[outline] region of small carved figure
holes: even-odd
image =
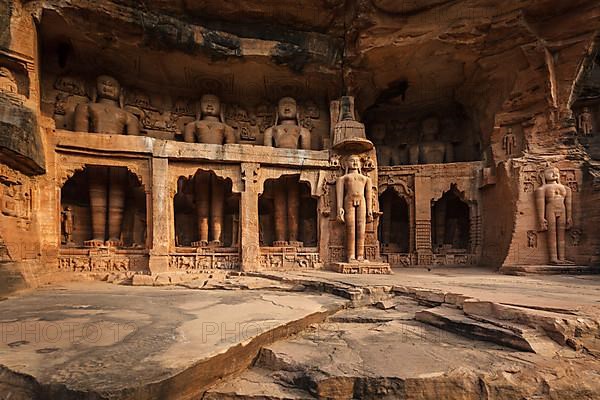
[[[531,230],[529,230],[528,232],[527,230],[528,246],[530,248],[537,248],[537,234],[535,231]]]
[[[372,183],[369,177],[362,175],[361,171],[360,158],[356,155],[352,155],[347,158],[345,174],[337,179],[336,183],[337,217],[338,221],[345,224],[346,228],[346,254],[348,262],[361,261],[365,261],[365,247],[366,223],[373,221],[372,188]]]
[[[503,138],[502,145],[503,150],[504,150],[506,155],[509,156],[513,155],[516,145],[516,137],[513,133],[512,128],[508,128],[506,133]]]
[[[536,201],[539,225],[539,230],[546,232],[547,238],[547,245],[551,264],[560,265],[567,265],[572,263],[565,259],[565,231],[570,229],[572,224],[572,196],[570,187],[560,184],[560,171],[555,167],[548,166],[544,170],[543,174],[544,180],[544,184],[535,191],[535,197]]]
[[[133,114],[123,109],[123,99],[121,93],[121,87],[117,80],[109,76],[103,75],[97,78],[96,92],[91,102],[78,105],[75,111],[75,131],[114,134],[120,134],[139,135],[139,121]]]
[[[588,107],[584,107],[581,113],[578,118],[578,125],[580,133],[585,136],[591,136],[593,131],[593,117]]]
[[[74,228],[74,219],[71,206],[68,206],[61,212],[63,240],[63,244],[69,245],[73,243],[72,236]]]
[[[572,245],[572,246],[576,247],[580,245],[580,243],[582,236],[582,231],[579,229],[571,229],[570,234]]]
[[[277,115],[275,125],[267,129],[264,134],[264,145],[290,149],[311,149],[311,135],[309,130],[299,125],[299,119],[296,101],[290,97],[284,97],[278,102]]]
[[[228,144],[235,143],[235,139],[233,129],[228,125],[224,123],[224,119],[221,112],[221,103],[217,96],[210,94],[206,94],[201,97],[200,104],[200,115],[197,116],[197,120],[187,124],[184,129],[184,141],[190,143],[194,142],[212,144]]]
[[[421,124],[421,143],[412,145],[409,150],[410,164],[428,164],[453,162],[453,152],[452,145],[438,140],[439,126],[439,118],[431,116],[424,119]]]
[[[6,67],[0,67],[0,91],[5,92],[16,94],[18,93],[18,88],[16,80],[11,70]]]

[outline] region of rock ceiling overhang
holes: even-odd
[[[337,97],[341,92],[341,63],[343,40],[314,32],[301,32],[289,30],[283,35],[261,38],[238,36],[234,34],[184,22],[175,18],[125,7],[116,7],[110,11],[92,2],[80,1],[77,6],[44,2],[39,17],[43,51],[45,55],[56,55],[66,49],[70,62],[90,74],[105,72],[116,75],[125,85],[141,87],[157,91],[172,91],[178,94],[191,96],[208,91],[215,91],[227,101],[233,101],[239,97],[274,100],[283,95],[289,95],[301,98],[315,97],[325,99]]]
[[[600,22],[598,2],[590,0],[564,2],[547,0],[518,1],[466,0],[461,1],[417,0],[397,2],[386,0],[311,0],[300,3],[249,0],[224,2],[147,0],[141,8],[137,2],[118,0],[103,8],[91,0],[82,0],[75,3],[55,0],[38,2],[45,16],[55,12],[55,17],[41,17],[43,40],[49,42],[66,38],[72,42],[75,53],[111,69],[136,72],[126,77],[141,84],[192,91],[202,90],[201,77],[221,76],[228,86],[233,78],[234,94],[256,92],[258,96],[274,97],[278,84],[291,94],[302,93],[332,98],[345,91],[358,97],[357,106],[360,112],[377,105],[406,111],[450,107],[457,102],[468,107],[478,102],[500,101],[485,98],[507,96],[518,72],[529,68],[549,76],[547,61],[575,42],[588,40]],[[587,20],[589,27],[580,23]]]

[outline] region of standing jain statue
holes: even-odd
[[[123,167],[101,166],[89,166],[87,171],[92,225],[92,239],[85,242],[86,246],[122,246],[121,233],[126,194],[127,176],[127,169]],[[135,116],[123,109],[122,103],[121,88],[119,82],[110,76],[102,75],[97,78],[96,91],[90,103],[78,105],[75,111],[75,130],[81,132],[93,132],[97,133],[139,135],[139,122]]]
[[[544,184],[536,190],[535,195],[537,210],[537,215],[540,228],[539,231],[545,231],[547,236],[547,245],[550,258],[550,264],[561,265],[568,265],[573,263],[565,259],[565,231],[570,229],[572,224],[572,198],[571,189],[567,186],[563,185],[559,182],[560,176],[559,168],[549,166],[544,169],[543,175],[544,179]]]
[[[345,174],[337,179],[336,184],[337,217],[338,221],[345,224],[346,232],[346,250],[347,262],[365,261],[365,245],[366,223],[373,221],[372,182],[370,178],[361,173],[361,162],[359,156],[355,155],[350,155],[346,162],[346,170]]]
[[[195,186],[195,198],[198,232],[198,241],[191,243],[197,247],[210,245],[218,246],[222,245],[222,230],[224,218],[225,190],[224,183],[213,174],[202,173],[198,172],[194,178]],[[197,116],[197,120],[189,123],[184,127],[184,141],[192,143],[196,142],[201,143],[222,145],[235,143],[233,128],[223,122],[220,99],[215,95],[206,94],[201,97],[200,104],[200,115]]]
[[[297,182],[293,177],[284,177],[276,182],[274,189],[275,238],[273,246],[282,246],[287,245],[300,247],[304,244],[299,240],[299,214],[300,194]],[[277,111],[277,118],[274,126],[267,128],[264,134],[264,145],[290,149],[304,149],[309,150],[311,146],[311,135],[309,130],[299,125],[298,120],[298,111],[296,101],[290,97],[284,97],[279,101]]]

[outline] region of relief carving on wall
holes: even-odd
[[[2,215],[16,219],[17,226],[21,229],[27,230],[31,224],[32,216],[32,187],[20,174],[4,165],[0,165],[0,211]]]

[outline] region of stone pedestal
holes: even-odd
[[[331,269],[336,272],[340,273],[349,274],[393,274],[389,263],[379,262],[370,262],[337,262],[331,264]]]

